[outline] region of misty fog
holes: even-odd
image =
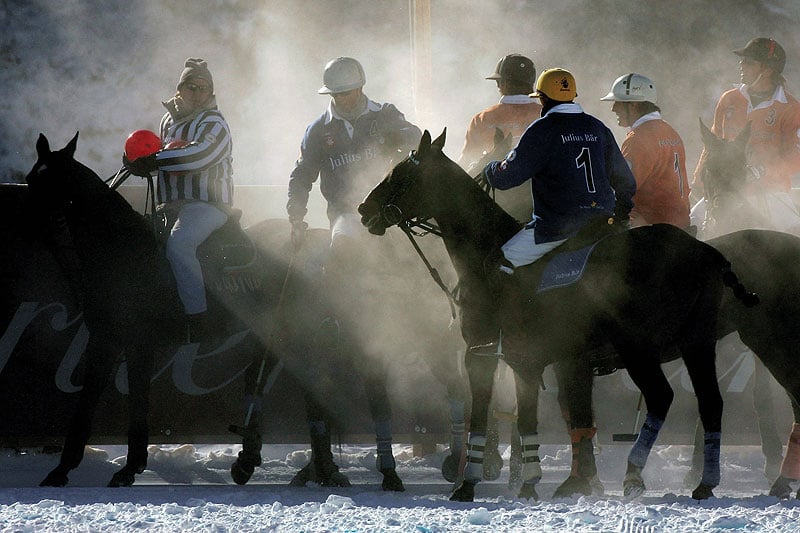
[[[718,95],[738,81],[737,57],[730,52],[760,34],[775,38],[787,51],[786,75],[790,92],[800,90],[797,25],[800,20],[800,4],[791,0],[731,1],[722,10],[718,2],[690,0],[678,2],[593,0],[523,1],[432,0],[431,4],[432,50],[432,115],[420,123],[412,89],[409,0],[331,1],[307,0],[192,0],[135,2],[88,0],[45,1],[7,0],[0,4],[0,57],[3,98],[0,107],[0,176],[29,169],[36,136],[41,130],[55,140],[82,131],[78,156],[104,176],[117,171],[125,136],[137,128],[155,129],[164,110],[160,103],[172,96],[185,57],[206,57],[214,76],[219,106],[230,123],[234,138],[235,180],[242,185],[286,185],[305,127],[324,110],[329,97],[317,94],[326,61],[346,54],[360,59],[367,73],[366,95],[375,100],[393,102],[412,121],[435,134],[448,127],[447,153],[457,159],[471,115],[499,100],[495,84],[485,79],[501,56],[515,51],[532,57],[538,71],[556,65],[573,71],[578,85],[578,102],[609,125],[621,141],[626,131],[617,126],[610,103],[599,101],[617,76],[634,70],[655,80],[663,113],[683,137],[687,148],[687,168],[692,170],[701,149],[696,117],[710,121]]]

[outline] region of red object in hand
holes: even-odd
[[[125,155],[129,161],[134,161],[141,157],[150,155],[157,152],[161,149],[161,141],[158,135],[149,130],[136,130],[127,137],[125,144]]]

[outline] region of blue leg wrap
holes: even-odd
[[[704,465],[701,483],[716,487],[720,482],[720,462],[721,432],[705,432],[704,437]]]
[[[650,452],[657,438],[659,432],[665,420],[648,413],[645,421],[641,429],[637,440],[632,448],[628,458],[628,462],[640,468],[644,468]]]

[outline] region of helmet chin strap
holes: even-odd
[[[761,73],[760,71],[757,77],[749,86],[751,88],[755,87],[762,79],[763,75],[763,67]]]

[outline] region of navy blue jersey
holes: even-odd
[[[522,184],[530,179],[534,211],[533,221],[536,242],[548,242],[567,238],[573,235],[590,219],[600,215],[627,218],[632,207],[632,197],[635,192],[635,180],[610,130],[598,119],[585,113],[577,103],[568,103],[555,106],[528,127],[516,147],[503,160],[490,163],[485,170],[489,182],[498,189],[505,190]]]
[[[332,106],[307,128],[300,147],[300,155],[290,176],[289,184],[287,210],[291,218],[302,218],[306,213],[309,193],[315,180],[320,177],[320,189],[328,204],[327,215],[332,222],[340,214],[356,212],[356,208],[370,189],[384,178],[392,158],[399,155],[397,150],[407,151],[417,146],[422,132],[406,120],[401,112],[392,104],[378,104],[368,99],[366,111],[351,123],[337,116]]]

